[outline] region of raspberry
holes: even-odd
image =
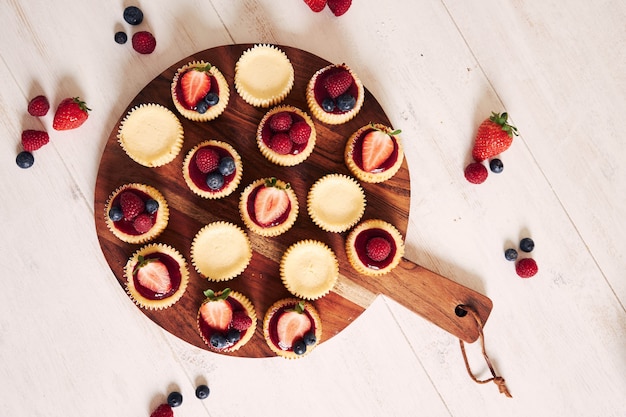
[[[289,136],[292,142],[299,145],[306,144],[311,134],[311,127],[304,121],[298,121],[292,125],[289,131]]]
[[[391,246],[388,240],[382,237],[374,237],[369,239],[366,245],[367,256],[374,261],[379,262],[385,260],[389,255],[391,251]]]
[[[152,218],[147,213],[143,213],[134,218],[133,226],[136,231],[141,234],[148,232],[152,228],[153,224]]]
[[[269,147],[274,151],[279,154],[285,155],[290,153],[292,151],[293,145],[290,139],[288,134],[284,133],[278,133],[272,137],[269,143]]]
[[[486,167],[482,164],[478,162],[471,162],[465,169],[464,174],[466,179],[471,183],[476,184],[480,184],[484,182],[487,178],[488,174]]]
[[[132,46],[134,50],[141,54],[151,54],[155,50],[156,44],[156,40],[150,32],[146,31],[141,31],[135,33],[132,38]]]
[[[203,173],[208,173],[216,170],[219,166],[220,159],[218,154],[215,150],[208,148],[203,148],[198,150],[196,154],[196,164],[199,170]]]
[[[324,82],[324,87],[330,96],[334,99],[340,96],[345,93],[349,89],[352,84],[353,80],[352,75],[346,70],[341,70],[343,71],[333,73],[326,78]]]
[[[22,132],[21,140],[23,149],[26,151],[31,152],[39,149],[45,145],[49,142],[49,136],[46,131],[30,130],[26,130]]]
[[[538,271],[538,267],[534,259],[530,258],[525,258],[518,261],[516,265],[516,273],[522,278],[529,278],[535,275]]]
[[[246,330],[250,327],[252,323],[252,319],[249,317],[245,311],[237,311],[233,313],[231,325],[234,328],[242,332]]]
[[[170,405],[166,404],[161,404],[151,413],[150,417],[173,417],[174,415],[173,411]]]
[[[46,115],[50,107],[49,103],[46,97],[42,95],[38,95],[29,102],[28,109],[28,113],[33,116],[40,117]]]
[[[328,6],[335,16],[340,16],[346,13],[350,7],[352,3],[352,0],[328,0]]]
[[[312,11],[317,13],[322,11],[325,7],[327,2],[326,0],[303,0]]]
[[[141,198],[131,191],[124,191],[120,197],[120,205],[123,213],[126,220],[134,220],[137,216],[143,212],[145,208],[145,204]]]
[[[292,124],[292,120],[291,115],[287,112],[280,112],[275,114],[270,118],[269,123],[270,129],[275,132],[285,132],[289,130]]]

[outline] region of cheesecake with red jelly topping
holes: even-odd
[[[224,112],[229,101],[230,91],[227,81],[221,72],[214,66],[203,61],[193,61],[178,69],[171,84],[171,95],[175,106],[181,115],[190,120],[203,122],[215,119]]]
[[[183,163],[183,176],[187,186],[196,194],[207,199],[218,199],[230,195],[239,185],[243,172],[243,166],[241,157],[231,145],[225,142],[214,140],[208,140],[197,145],[188,152]]]
[[[264,317],[263,326],[263,332],[265,340],[271,350],[279,356],[289,359],[296,359],[310,353],[320,342],[322,335],[322,325],[320,317],[313,303],[295,298],[288,298],[277,301],[269,308]]]
[[[310,111],[316,118],[325,123],[335,125],[345,123],[355,117],[363,106],[365,95],[363,84],[356,74],[345,64],[336,65],[332,64],[318,70],[309,81],[306,90],[306,98]]]
[[[128,261],[125,267],[126,287],[128,293],[135,303],[142,308],[153,310],[163,309],[172,306],[183,296],[188,284],[189,274],[186,260],[176,249],[164,244],[148,244],[135,252]]]
[[[402,235],[394,226],[387,222],[379,219],[369,219],[356,226],[349,234],[345,243],[347,258],[354,269],[358,272],[365,275],[376,276],[386,274],[395,268],[399,263],[404,253],[404,247]]]
[[[271,237],[280,235],[290,229],[297,219],[299,207],[296,195],[290,184],[272,177],[259,179],[247,186],[242,193],[240,200],[239,207],[241,217],[248,229],[262,236]]]

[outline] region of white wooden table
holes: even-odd
[[[0,4],[1,205],[0,378],[1,416],[147,416],[174,389],[185,397],[175,416],[486,416],[626,416],[626,258],[622,247],[626,234],[626,159],[622,123],[626,108],[626,2],[613,1],[395,1],[356,0],[345,16],[311,12],[302,1],[154,0],[140,3],[146,19],[138,29],[123,23],[122,9],[132,2],[3,0]],[[267,42],[299,47],[335,63],[348,62],[382,105],[395,127],[402,129],[412,188],[406,258],[488,296],[495,305],[485,328],[486,349],[498,373],[505,377],[513,398],[502,396],[493,384],[476,385],[467,374],[456,338],[383,296],[344,331],[301,360],[231,358],[198,349],[162,330],[137,310],[117,282],[103,256],[94,228],[94,188],[101,154],[113,126],[136,93],[165,68],[195,52],[222,44]],[[483,185],[470,185],[463,177],[477,125],[492,112],[506,110],[521,134],[503,155],[504,173],[491,175]],[[27,115],[27,102],[37,94],[46,94],[54,107],[63,97],[79,95],[93,110],[87,123],[75,131],[53,132],[51,112],[41,120]],[[525,281],[517,276],[502,251],[526,235],[537,243],[531,255],[539,263],[539,275]],[[51,143],[37,152],[35,166],[24,171],[15,165],[22,130],[32,128],[50,131]],[[119,28],[131,34],[140,28],[153,31],[158,41],[155,53],[143,56],[112,39]],[[467,347],[477,377],[489,376],[476,343]],[[199,382],[210,385],[211,396],[202,402],[193,396]]]

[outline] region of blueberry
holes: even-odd
[[[148,199],[145,203],[145,208],[146,212],[150,214],[154,214],[158,209],[159,208],[159,204],[156,200],[152,199]]]
[[[216,93],[212,92],[210,92],[205,96],[204,100],[209,106],[213,106],[217,104],[219,101],[219,97]]]
[[[301,355],[305,353],[306,351],[306,346],[305,342],[301,339],[301,340],[296,341],[293,346],[293,352],[297,355]]]
[[[241,336],[241,335],[240,331],[234,328],[230,328],[227,333],[226,335],[226,339],[229,343],[233,344],[240,340]]]
[[[125,44],[127,41],[127,35],[125,32],[119,31],[115,33],[114,38],[116,43],[121,44]]]
[[[496,158],[494,158],[489,162],[490,170],[494,173],[501,173],[503,170],[503,164],[501,160]]]
[[[123,213],[120,207],[118,206],[113,206],[109,211],[108,215],[111,220],[115,222],[120,221],[123,217]]]
[[[195,394],[198,399],[205,399],[209,396],[210,392],[209,386],[202,384],[196,388]]]
[[[218,190],[222,188],[224,184],[224,177],[221,173],[217,172],[212,172],[207,175],[206,182],[207,186],[212,190]]]
[[[205,114],[209,107],[209,105],[206,101],[202,100],[196,104],[196,111],[201,114]]]
[[[183,401],[183,398],[181,393],[174,391],[169,394],[167,398],[167,402],[170,407],[177,407],[181,405]]]
[[[213,333],[210,338],[210,342],[213,347],[217,349],[222,349],[228,346],[228,342],[225,336],[221,333]]]
[[[515,249],[511,248],[505,250],[505,259],[509,261],[513,261],[517,259],[518,255],[517,251]]]
[[[530,238],[526,237],[526,238],[521,239],[520,244],[519,243],[520,249],[524,252],[531,252],[534,248],[534,241]]]
[[[231,175],[235,170],[236,169],[235,162],[233,158],[229,156],[225,157],[224,157],[220,160],[218,169],[221,174],[225,176]]]
[[[317,339],[314,331],[311,330],[304,334],[303,339],[305,345],[309,346],[314,345],[317,341]]]
[[[139,25],[143,20],[143,12],[138,7],[134,6],[129,6],[124,9],[123,16],[124,20],[131,25]]]
[[[346,93],[341,95],[337,98],[337,106],[339,110],[344,111],[348,111],[353,109],[356,103],[356,98],[351,95]]]
[[[322,103],[322,107],[324,111],[329,112],[330,112],[334,111],[335,107],[335,105],[334,101],[330,98],[325,98]]]
[[[33,154],[27,151],[22,151],[17,155],[16,159],[16,163],[19,167],[24,169],[29,168],[34,164],[34,158]]]

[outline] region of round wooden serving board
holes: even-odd
[[[137,182],[153,186],[162,192],[170,207],[169,227],[154,241],[168,244],[180,251],[189,263],[190,283],[183,297],[172,307],[160,311],[140,310],[149,318],[167,331],[200,348],[209,350],[200,337],[196,327],[196,315],[206,289],[221,290],[227,287],[245,294],[253,303],[259,319],[255,334],[249,343],[229,356],[266,357],[274,355],[265,342],[262,333],[262,320],[265,312],[274,301],[291,296],[280,281],[278,264],[285,249],[294,242],[309,238],[326,242],[334,251],[340,263],[340,279],[331,293],[314,302],[321,316],[323,327],[322,343],[327,341],[356,319],[380,293],[388,296],[458,337],[469,342],[475,341],[479,334],[474,321],[456,316],[455,307],[460,304],[472,305],[485,322],[491,310],[491,301],[484,296],[404,259],[392,273],[376,278],[361,276],[352,269],[345,256],[344,241],[346,234],[324,232],[311,221],[306,210],[306,197],[309,187],[319,178],[328,173],[350,174],[343,160],[345,141],[357,129],[371,122],[381,123],[394,128],[378,102],[367,89],[363,108],[354,120],[339,126],[326,125],[314,119],[318,141],[312,155],[303,163],[294,167],[280,167],[266,160],[256,146],[255,133],[259,122],[268,109],[250,107],[237,93],[233,85],[235,62],[253,44],[238,44],[212,48],[192,55],[169,67],[153,80],[131,101],[110,135],[100,163],[95,190],[95,221],[98,238],[105,257],[120,285],[125,289],[124,267],[128,259],[141,245],[126,244],[115,237],[107,228],[105,221],[105,203],[110,194],[122,184]],[[240,193],[246,185],[257,179],[272,176],[290,182],[297,195],[301,209],[296,224],[286,234],[273,238],[264,238],[248,231],[253,250],[253,257],[247,269],[239,276],[230,281],[214,283],[200,276],[191,265],[190,248],[193,237],[206,224],[219,220],[232,222],[245,229],[238,210]],[[142,103],[155,103],[165,106],[179,116],[185,135],[184,145],[177,158],[163,167],[149,168],[137,164],[124,153],[117,140],[119,125],[128,111]],[[187,186],[182,176],[182,162],[188,151],[198,143],[210,138],[231,143],[243,159],[243,178],[237,190],[228,197],[218,200],[208,200],[195,195]],[[179,115],[174,106],[170,94],[170,85],[177,69],[188,62],[201,60],[213,64],[225,75],[231,90],[230,99],[225,112],[215,120],[203,123],[190,121]],[[363,219],[380,218],[394,224],[402,234],[406,234],[410,203],[410,181],[406,159],[399,172],[391,179],[381,184],[362,184],[367,196],[367,206]],[[329,64],[326,60],[296,48],[279,45],[292,62],[295,72],[294,87],[282,104],[292,105],[309,113],[305,97],[306,83],[317,70]],[[401,136],[404,141],[417,139]]]

